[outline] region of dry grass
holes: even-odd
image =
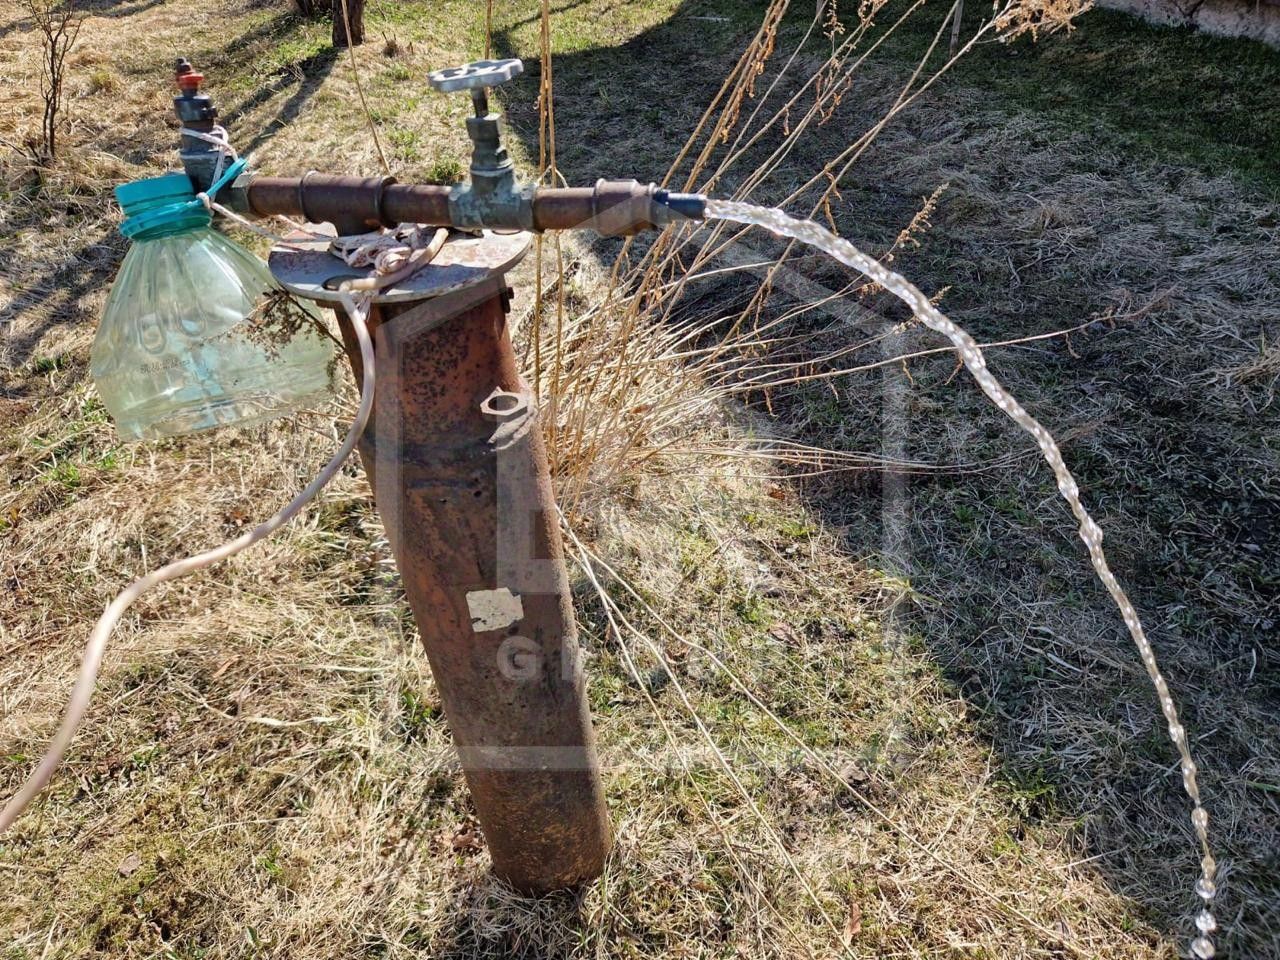
[[[1138,594],[1210,774],[1220,850],[1227,863],[1223,913],[1235,916],[1231,939],[1244,956],[1273,951],[1276,934],[1274,851],[1280,844],[1280,812],[1275,803],[1275,674],[1266,639],[1274,630],[1277,571],[1272,547],[1280,505],[1265,376],[1250,382],[1259,342],[1273,336],[1280,297],[1280,271],[1257,252],[1275,244],[1268,204],[1223,177],[1128,162],[1099,174],[1099,141],[1025,120],[956,143],[960,121],[931,128],[937,146],[921,149],[896,179],[909,194],[933,178],[914,172],[926,164],[953,181],[933,242],[949,250],[945,259],[923,248],[910,270],[935,286],[953,282],[955,261],[971,263],[984,284],[948,295],[949,310],[990,335],[1050,330],[1067,316],[1120,315],[1082,336],[1006,354],[998,369],[1071,439],[1068,456],[1104,512],[1111,550]],[[1150,694],[1113,622],[1079,573],[1081,565],[1046,477],[1030,469],[981,485],[913,485],[906,569],[930,600],[920,619],[934,648],[1001,741],[1013,775],[1051,783],[1055,806],[1084,815],[1117,887],[1173,913],[1181,900],[1176,863],[1192,868],[1175,776],[1169,778],[1162,725],[1149,713]],[[947,363],[911,365],[914,397],[908,451],[963,448],[978,457],[1009,443]],[[862,538],[882,524],[831,490],[819,497]],[[1003,183],[1033,177],[1038,187],[1012,203]],[[982,116],[981,101],[956,99],[968,123]],[[892,171],[895,143],[890,136],[876,159]],[[1224,366],[1247,374],[1231,382],[1216,376]],[[974,152],[1000,161],[974,164]]]
[[[753,260],[776,264],[780,250],[755,235],[718,254],[704,232],[687,248],[629,248],[636,271],[606,301],[608,247],[567,246],[568,279],[527,324],[529,369],[554,397],[562,495],[581,543],[578,606],[619,845],[605,877],[577,895],[524,902],[493,882],[363,478],[352,471],[299,524],[220,571],[159,593],[121,628],[88,729],[49,795],[0,847],[0,927],[10,956],[811,956],[1172,957],[1186,929],[1190,843],[1151,698],[1030,457],[1022,460],[943,354],[834,377],[918,346],[909,328],[884,339],[876,317],[826,298],[849,278],[799,256],[760,295]],[[1275,844],[1274,675],[1259,637],[1274,574],[1205,509],[1223,495],[1213,460],[1243,463],[1233,504],[1254,504],[1264,538],[1278,470],[1264,439],[1275,410],[1254,398],[1256,422],[1237,409],[1269,376],[1250,376],[1277,279],[1256,251],[1276,239],[1266,226],[1223,236],[1214,225],[1267,222],[1243,186],[1128,160],[1097,174],[1106,143],[991,112],[976,90],[923,96],[872,144],[849,133],[873,128],[915,64],[896,55],[859,71],[759,190],[780,200],[854,142],[864,151],[836,194],[823,181],[800,198],[901,261],[992,340],[1016,339],[1115,313],[1081,335],[1001,353],[1001,373],[1073,440],[1067,454],[1096,485],[1129,575],[1163,612],[1158,640],[1207,760],[1209,801],[1227,853],[1229,936],[1244,956],[1275,948],[1274,889],[1263,859]],[[37,189],[11,168],[2,212],[19,254],[2,264],[6,315],[0,556],[0,791],[15,785],[54,722],[84,629],[119,585],[142,568],[235,532],[295,491],[331,448],[332,410],[287,427],[121,448],[85,378],[91,323],[121,248],[100,199],[112,183],[165,169],[168,53],[188,52],[212,78],[242,144],[262,129],[262,167],[376,170],[348,76],[316,28],[233,3],[192,24],[182,6],[104,5],[84,29],[74,158]],[[594,1],[557,14],[560,167],[574,182],[635,171],[638,157],[671,155],[730,66],[753,16],[731,3],[705,13],[668,0],[616,10]],[[429,99],[403,73],[478,56],[484,35],[471,7],[371,5],[370,25],[402,40],[397,58],[361,48],[373,109],[403,177],[450,176],[462,159],[461,104]],[[798,37],[791,22],[780,27],[754,97],[719,105],[734,134],[708,151],[704,175],[769,113],[753,113]],[[27,121],[22,31],[0,38],[1,138]],[[644,32],[674,62],[696,63],[688,97],[647,112],[668,81],[630,51],[603,50]],[[536,4],[497,4],[500,54],[538,50]],[[717,176],[738,185],[788,136],[780,124]],[[767,103],[790,96],[833,47],[815,35]],[[942,180],[949,181],[920,252],[895,239]],[[537,126],[529,88],[513,88],[509,111],[531,159]],[[1178,404],[1183,382],[1196,383],[1213,404]],[[867,477],[866,467],[889,459],[911,468]],[[108,66],[120,87],[107,94],[93,78]],[[635,276],[672,287],[637,297]],[[798,478],[833,463],[849,472]]]

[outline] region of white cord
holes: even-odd
[[[354,297],[344,289],[340,295],[360,347],[363,375],[360,403],[346,437],[339,449],[312,481],[281,510],[249,532],[214,549],[172,562],[137,579],[118,595],[105,610],[91,634],[83,656],[79,674],[58,731],[36,769],[0,813],[0,835],[8,829],[50,780],[63,759],[83,719],[92,696],[107,643],[114,629],[129,606],[150,588],[227,559],[268,536],[296,516],[337,473],[354,448],[370,417],[374,396],[375,374],[375,355],[366,323],[372,296]]]
[[[213,144],[219,147],[219,156],[211,179],[211,183],[216,183],[220,177],[227,161],[233,162],[238,159],[238,153],[230,142],[227,130],[220,125],[214,124],[209,133],[185,127],[180,127],[179,134]]]
[[[447,239],[448,230],[411,223],[402,223],[392,230],[381,229],[363,234],[339,237],[318,233],[286,217],[280,217],[294,229],[311,240],[327,241],[331,253],[355,268],[373,267],[375,276],[351,281],[349,289],[361,292],[377,291],[408,277],[435,257]],[[298,249],[309,249],[265,229],[231,209],[214,201],[205,191],[195,194],[208,211],[221,214],[244,228],[277,244]],[[227,160],[233,162],[239,158],[224,127],[216,124],[209,133],[184,127],[178,132],[219,147],[219,156],[211,182],[217,182]]]
[[[329,240],[331,252],[353,266],[372,266],[375,276],[344,282],[338,293],[360,347],[363,375],[360,405],[341,447],[314,479],[285,507],[248,533],[209,551],[173,562],[134,581],[111,602],[91,632],[61,725],[35,771],[0,812],[0,834],[5,833],[50,780],[61,763],[86,714],[109,638],[128,607],[150,588],[227,559],[263,539],[296,516],[337,473],[358,442],[371,414],[375,379],[375,356],[366,321],[376,292],[408,277],[433,259],[446,241],[448,231],[440,227],[428,236],[426,227],[402,223],[396,230],[339,238],[318,234],[290,221],[291,225],[315,239]],[[224,128],[215,125],[210,133],[182,128],[179,133],[219,146],[219,158],[212,178],[216,182],[228,161],[239,159]],[[231,210],[213,201],[206,193],[196,194],[205,206],[270,239],[289,245],[288,241],[272,234]]]

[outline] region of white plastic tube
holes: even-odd
[[[361,351],[363,378],[360,401],[356,415],[340,448],[311,482],[292,500],[273,516],[242,536],[205,552],[172,562],[137,579],[118,595],[105,610],[90,635],[82,660],[77,680],[70,697],[60,727],[36,769],[0,812],[0,835],[10,827],[52,778],[70,746],[87,712],[107,644],[115,627],[129,606],[151,588],[222,561],[263,540],[297,515],[338,472],[355,447],[371,415],[375,382],[375,355],[366,322],[371,298],[362,297],[358,300],[345,291],[340,295]]]

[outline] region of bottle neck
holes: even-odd
[[[207,217],[204,222],[159,224],[127,234],[133,242],[140,242],[197,232],[210,228],[210,222]]]

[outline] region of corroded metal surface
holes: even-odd
[[[492,185],[399,185],[391,178],[340,177],[310,173],[300,178],[244,177],[228,190],[231,206],[261,216],[280,214],[336,224],[343,234],[362,233],[377,227],[413,223],[436,226],[476,225],[511,230],[589,229],[607,235],[628,235],[685,221],[703,219],[706,199],[700,195],[672,193],[634,180],[600,181],[591,188],[532,187],[513,183],[497,192]]]
[[[406,280],[381,292],[376,299],[380,303],[404,303],[442,296],[485,282],[496,272],[504,273],[520,262],[528,251],[532,238],[528,233],[498,234],[486,232],[483,236],[454,233],[431,262]],[[325,241],[308,239],[305,235],[287,236],[291,247],[276,246],[270,251],[268,262],[273,276],[288,290],[303,298],[331,304],[338,303],[337,285],[343,280],[372,277],[372,269],[353,268],[329,252]],[[333,234],[331,226],[314,226],[317,232]]]
[[[502,274],[492,272],[484,281],[416,304],[376,305],[372,319],[379,367],[374,413],[360,449],[438,688],[497,874],[525,893],[538,894],[575,885],[599,875],[611,843],[546,455],[532,398],[519,376],[506,325]],[[357,353],[343,317],[349,354]],[[509,244],[510,238],[490,238],[484,244]]]
[[[232,202],[257,216],[282,215],[305,218],[312,221],[335,223],[344,234],[365,232],[378,226],[394,226],[402,222],[449,226],[449,186],[428,184],[414,185],[399,184],[391,177],[365,178],[309,173],[301,177],[270,177],[255,175],[236,185]]]

